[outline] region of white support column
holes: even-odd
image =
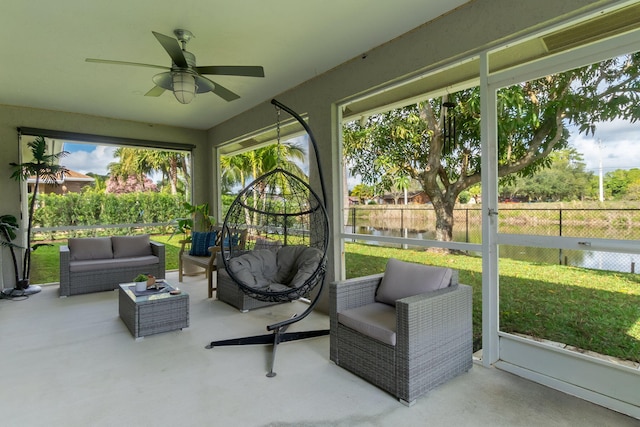
[[[345,212],[349,205],[347,195],[343,193],[347,190],[346,176],[342,173],[345,169],[342,145],[342,108],[338,105],[332,104],[332,137],[331,152],[333,181],[333,189],[332,193],[339,196],[333,198],[334,208],[330,212],[333,226],[331,232],[332,239],[334,243],[332,247],[334,260],[335,260],[333,273],[336,280],[344,280],[346,276],[345,253],[345,242],[340,236],[344,229],[346,223]]]
[[[497,123],[496,111],[497,105],[495,88],[489,86],[488,79],[488,55],[485,51],[480,57],[480,76],[481,118],[482,186],[482,302],[482,320],[483,336],[482,343],[483,351],[482,355],[483,365],[489,366],[496,362],[499,358],[498,334],[499,324],[498,260],[497,230],[498,218],[498,174],[497,162],[498,158]]]

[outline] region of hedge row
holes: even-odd
[[[184,196],[174,196],[166,194],[153,192],[118,194],[104,194],[87,192],[85,193],[69,193],[65,195],[49,194],[42,194],[38,196],[38,204],[34,216],[34,227],[88,226],[116,224],[159,223],[168,222],[187,214],[183,206]]]

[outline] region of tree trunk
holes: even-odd
[[[453,225],[454,221],[453,216],[454,203],[450,203],[444,198],[435,198],[437,199],[432,201],[436,215],[436,226],[435,230],[436,234],[435,239],[439,241],[453,241]]]
[[[178,164],[176,156],[172,156],[169,160],[169,172],[168,170],[171,193],[172,195],[176,195],[177,193],[178,169]]]

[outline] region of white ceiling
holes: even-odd
[[[207,129],[408,31],[443,14],[469,0],[324,0],[320,1],[280,0],[184,0],[179,2],[163,0],[69,0],[51,1],[29,0],[3,0],[0,18],[0,58],[0,103],[200,129]],[[215,81],[240,95],[240,99],[228,103],[212,93],[199,94],[190,105],[179,104],[169,90],[157,98],[143,96],[153,86],[152,77],[163,70],[149,68],[86,63],[86,57],[171,66],[170,58],[153,35],[152,30],[170,36],[176,28],[188,29],[196,35],[186,48],[196,56],[198,65],[263,65],[266,78],[209,76]]]

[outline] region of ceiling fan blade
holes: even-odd
[[[226,75],[242,76],[255,77],[264,77],[264,70],[262,66],[198,66],[194,68],[200,73],[203,74]]]
[[[165,91],[165,89],[159,86],[155,86],[147,92],[144,96],[158,97],[158,96],[162,95]]]
[[[214,82],[207,78],[201,76],[197,76],[196,79],[198,88],[196,93],[201,93],[210,91],[214,93],[229,102],[240,98],[240,96],[226,88]]]
[[[169,67],[150,64],[138,63],[122,61],[108,60],[90,58],[86,58],[85,62],[100,63],[118,65],[136,66],[143,67],[162,69],[170,70],[171,68]]]
[[[188,68],[188,64],[185,58],[181,48],[176,39],[156,32],[152,31],[153,34],[167,52],[171,58],[175,65],[181,68]]]

